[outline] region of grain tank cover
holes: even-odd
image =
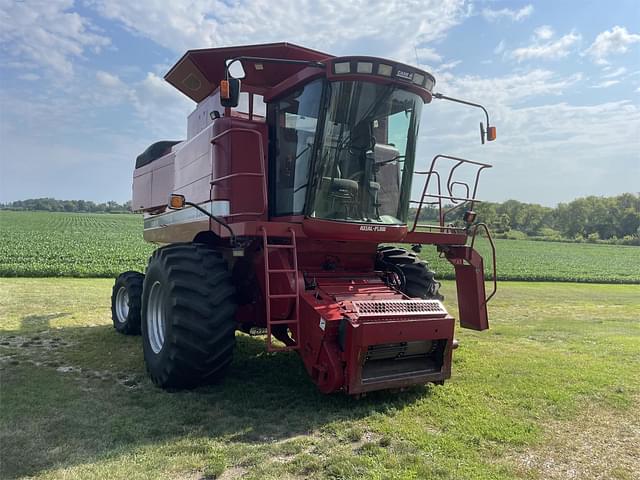
[[[263,57],[310,61],[321,61],[332,57],[332,55],[284,42],[278,43],[231,47],[189,50],[183,56],[170,70],[165,76],[165,80],[194,101],[200,102],[212,93],[224,77],[225,61],[241,56]],[[274,64],[242,61],[245,76],[242,80],[243,85],[261,89],[270,88],[302,70],[306,66],[293,64]]]

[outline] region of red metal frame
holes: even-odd
[[[211,186],[223,181],[239,177],[255,177],[262,178],[262,193],[263,209],[259,212],[241,212],[231,213],[226,217],[243,216],[261,216],[265,214],[267,209],[268,201],[266,178],[265,169],[266,158],[264,154],[263,144],[264,142],[262,134],[258,131],[245,128],[234,127],[224,131],[213,137],[210,142],[214,146],[216,141],[225,136],[235,132],[240,133],[249,133],[257,135],[258,139],[259,153],[258,163],[260,167],[260,172],[237,172],[227,175],[215,178],[210,181]]]

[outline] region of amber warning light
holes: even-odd
[[[229,81],[227,80],[222,80],[220,83],[220,98],[225,100],[230,98],[230,94]]]
[[[168,207],[171,209],[180,209],[184,208],[185,204],[185,198],[183,195],[177,194],[172,194],[169,196],[169,200]]]
[[[487,131],[487,140],[489,141],[493,141],[497,138],[496,127],[494,126],[488,126]]]

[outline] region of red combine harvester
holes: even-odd
[[[481,124],[482,144],[496,135],[483,106],[433,93],[435,77],[415,67],[380,58],[358,56],[338,57],[286,43],[188,51],[167,74],[165,79],[199,105],[188,117],[187,140],[156,142],[137,158],[133,179],[133,209],[144,213],[144,239],[162,245],[151,257],[145,274],[129,271],[118,276],[113,290],[112,309],[115,330],[127,334],[142,333],[145,364],[154,383],[165,388],[187,388],[221,379],[232,359],[236,331],[265,336],[267,351],[297,350],[313,382],[325,393],[340,391],[352,394],[432,382],[440,385],[450,377],[455,321],[443,306],[434,274],[416,254],[394,244],[432,245],[455,266],[461,327],[477,330],[488,329],[487,302],[495,292],[495,250],[493,294],[485,294],[483,259],[472,247],[479,228],[489,233],[473,212],[479,176],[490,165],[445,155],[436,155],[427,171],[413,171],[422,106],[436,97],[478,107],[486,114],[487,129]],[[425,183],[419,200],[411,201],[412,175],[422,175]],[[420,225],[417,220],[426,209],[439,215],[433,225]],[[469,170],[469,181],[460,180],[464,169]],[[414,202],[413,218],[408,220],[410,203]]]

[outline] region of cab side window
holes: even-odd
[[[316,80],[290,95],[270,105],[270,117],[271,129],[275,134],[275,143],[272,147],[272,161],[270,161],[272,189],[276,188],[275,193],[271,198],[275,203],[272,207],[272,216],[298,215],[303,213],[305,200],[309,179],[309,171],[318,119],[323,84],[322,80]]]

